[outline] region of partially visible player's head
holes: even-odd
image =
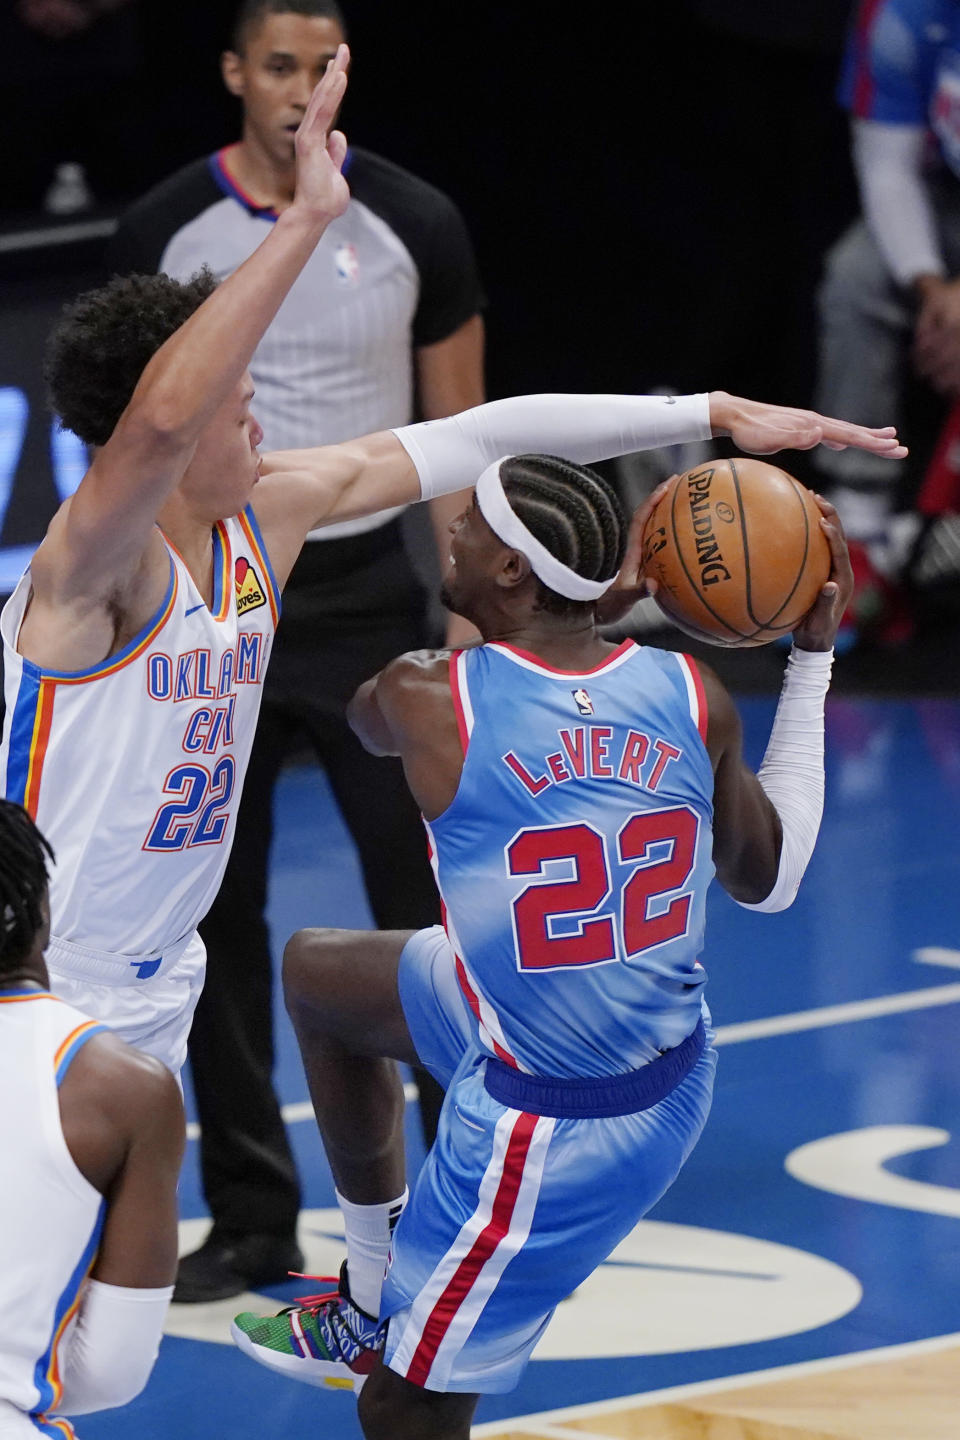
[[[552,456],[523,455],[506,459],[499,467],[499,478],[510,509],[528,531],[556,560],[583,580],[603,582],[615,576],[622,562],[626,539],[626,520],[614,489],[595,471]],[[451,567],[444,580],[441,597],[450,609],[473,620],[483,629],[484,615],[507,608],[523,608],[566,619],[589,618],[596,601],[572,598],[552,588],[535,574],[521,545],[506,544],[489,526],[475,498],[451,528]]]
[[[45,371],[51,403],[64,426],[90,446],[104,446],[128,404],[145,367],[166,340],[176,332],[216,288],[215,276],[206,268],[184,283],[161,274],[116,276],[104,286],[85,292],[65,308],[48,342]]]
[[[335,0],[245,0],[237,13],[230,48],[222,57],[222,73],[226,88],[243,102],[243,140],[256,148],[259,157],[285,170],[294,163],[294,136],[312,92],[346,35],[344,18]]]
[[[103,286],[80,295],[63,313],[49,340],[45,371],[52,406],[65,426],[90,446],[102,446],[108,441],[132,397],[143,371],[159,349],[216,289],[216,279],[206,267],[184,283],[161,274],[118,276]],[[260,431],[250,412],[251,384],[246,375],[206,427],[183,488],[200,486],[199,509],[211,522],[242,510],[255,482]]]
[[[0,988],[12,977],[35,967],[40,978],[46,978],[42,968],[42,954],[49,938],[48,880],[47,860],[54,858],[51,848],[26,811],[15,803],[0,799]]]

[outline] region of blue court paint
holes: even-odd
[[[935,1127],[951,1133],[948,1143],[902,1155],[887,1164],[893,1174],[960,1191],[960,1005],[948,1005],[723,1046],[713,1113],[697,1151],[650,1219],[773,1243],[831,1262],[863,1287],[860,1302],[825,1325],[772,1339],[659,1354],[534,1360],[516,1393],[482,1401],[476,1419],[483,1421],[914,1340],[960,1330],[960,1219],[834,1195],[794,1178],[783,1167],[791,1150],[828,1136],[878,1126]],[[918,946],[960,947],[960,702],[873,702],[835,699],[828,708],[828,802],[818,848],[797,904],[782,916],[748,915],[716,889],[709,904],[707,935],[708,997],[718,1026],[949,983],[952,972],[911,961]],[[301,1428],[350,1440],[360,1436],[352,1398],[293,1384],[252,1364],[227,1346],[167,1338],[147,1393],[125,1411],[86,1418],[77,1425],[81,1440],[118,1440],[135,1430],[142,1440],[206,1440],[212,1434],[252,1440]],[[270,906],[276,954],[291,931],[305,924],[369,925],[354,854],[321,777],[311,770],[291,770],[281,780]],[[609,1267],[610,1293],[628,1276],[631,1301],[613,1318],[630,1335],[647,1324],[658,1285],[703,1282],[701,1310],[720,1283],[769,1287],[783,1282],[769,1251],[758,1246],[737,1262],[716,1264],[716,1248],[666,1268],[625,1257]],[[332,1206],[333,1189],[311,1122],[291,1126],[309,1208]],[[279,1014],[278,1084],[283,1102],[303,1101],[306,1091],[288,1021]],[[772,702],[752,699],[743,703],[748,759],[759,764],[772,716]],[[192,1143],[180,1195],[184,1217],[203,1214]],[[417,1117],[410,1111],[407,1130],[413,1170],[422,1158]],[[281,1303],[311,1286],[301,1280],[274,1292]]]

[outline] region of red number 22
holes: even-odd
[[[508,872],[514,876],[536,875],[542,877],[527,886],[513,902],[514,928],[518,963],[521,969],[545,969],[616,960],[619,952],[628,957],[685,934],[692,893],[676,895],[659,914],[650,915],[650,901],[683,888],[693,870],[699,827],[698,815],[686,806],[634,815],[621,829],[616,840],[621,864],[637,863],[621,891],[619,916],[598,912],[610,897],[612,885],[605,837],[587,823],[520,831],[506,849]],[[563,859],[573,864],[574,878],[550,881],[542,879],[546,862]],[[562,918],[575,919],[574,930],[557,935],[555,922]],[[651,847],[666,842],[671,846],[665,858],[650,859]],[[622,938],[622,952],[617,949],[617,921]]]

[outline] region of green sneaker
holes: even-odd
[[[318,1295],[300,1297],[297,1302],[273,1316],[259,1317],[248,1311],[237,1316],[231,1326],[231,1336],[242,1352],[269,1369],[313,1385],[359,1392],[368,1374],[378,1365],[385,1338],[385,1327],[357,1307],[350,1298],[344,1261],[338,1282],[332,1277],[322,1277],[338,1288]]]

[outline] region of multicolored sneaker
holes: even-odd
[[[267,1318],[246,1312],[237,1316],[231,1326],[231,1338],[244,1353],[266,1367],[309,1384],[359,1392],[369,1373],[377,1366],[384,1343],[385,1329],[350,1299],[345,1261],[337,1283],[335,1277],[319,1277],[338,1287],[322,1294],[300,1297],[296,1303]]]

